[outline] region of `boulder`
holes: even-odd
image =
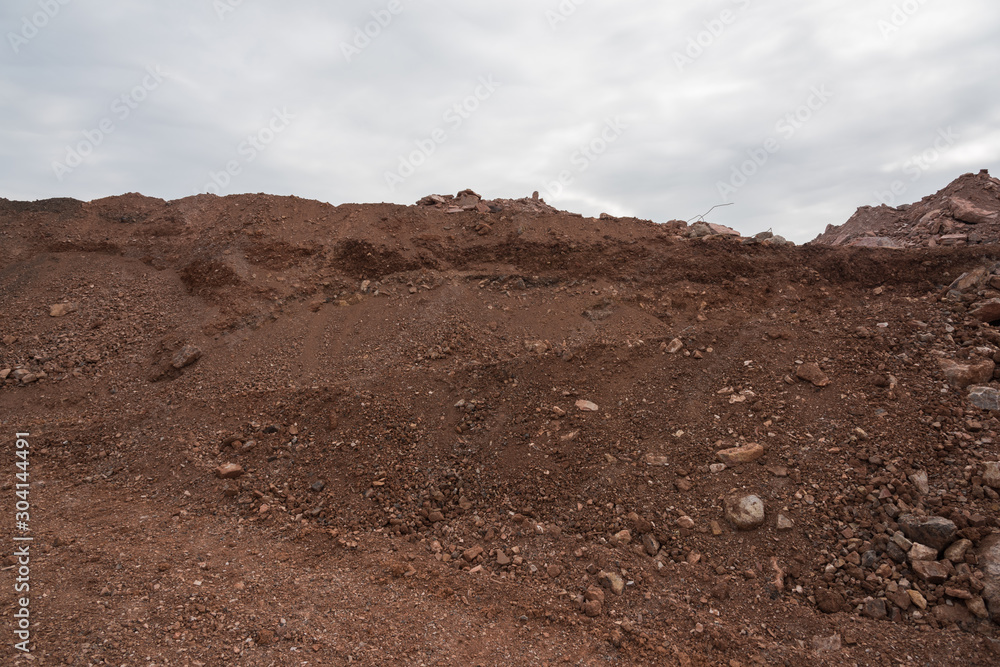
[[[718,459],[729,466],[756,461],[764,455],[764,447],[756,443],[750,443],[740,447],[730,448],[717,452]]]
[[[969,401],[976,407],[980,409],[994,411],[1000,411],[1000,391],[991,387],[979,386],[974,386],[969,388]]]
[[[981,542],[978,554],[978,561],[979,567],[984,576],[983,582],[984,588],[982,595],[987,604],[990,617],[1000,624],[1000,532],[985,537]]]
[[[215,469],[216,476],[221,479],[234,479],[244,475],[244,469],[240,465],[233,463],[227,463],[219,466]]]
[[[816,363],[804,363],[799,366],[796,371],[796,376],[800,379],[809,382],[818,387],[826,387],[830,382],[828,376],[824,373]]]
[[[743,496],[731,496],[725,500],[725,515],[728,521],[736,528],[740,530],[748,530],[758,527],[764,523],[765,517],[765,508],[763,500],[755,495],[747,495]]]
[[[973,304],[968,314],[982,322],[992,322],[1000,320],[1000,298],[993,298]]]
[[[947,380],[953,385],[963,389],[971,385],[979,385],[989,382],[992,378],[995,367],[995,363],[990,359],[982,359],[978,361],[967,363],[961,363],[946,359],[938,359],[939,365]]]
[[[909,540],[934,548],[938,551],[946,549],[955,540],[958,530],[956,524],[950,520],[939,516],[922,517],[911,514],[904,514],[899,517],[898,522],[900,529]]]
[[[984,485],[1000,490],[1000,462],[995,461],[985,462],[985,470],[982,477]]]
[[[977,207],[970,201],[956,197],[952,197],[950,201],[951,214],[954,219],[963,222],[971,224],[979,224],[994,223],[998,221],[998,212],[985,210]]]
[[[948,578],[953,570],[950,563],[934,561],[916,560],[911,563],[911,568],[917,576],[928,583],[936,585],[944,583]]]

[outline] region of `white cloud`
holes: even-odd
[[[186,197],[226,164],[249,133],[257,132],[277,107],[292,110],[296,120],[234,177],[227,191],[291,193],[330,201],[413,201],[428,193],[473,187],[486,196],[526,196],[570,169],[573,179],[551,203],[592,216],[604,211],[655,219],[690,218],[721,202],[717,186],[771,136],[782,144],[732,197],[737,205],[715,210],[710,218],[748,233],[769,227],[799,242],[812,238],[829,223],[839,224],[900,173],[908,159],[924,150],[940,128],[952,126],[961,140],[908,188],[906,199],[917,199],[964,172],[998,167],[996,132],[1000,95],[989,69],[1000,54],[1000,6],[981,0],[937,3],[895,0],[798,3],[749,0],[664,3],[642,0],[569,2],[576,8],[552,29],[546,14],[561,2],[516,0],[506,3],[399,0],[401,9],[386,20],[389,1],[274,4],[239,2],[221,20],[208,0],[157,4],[69,3],[15,53],[9,42],[38,7],[35,1],[17,0],[0,8],[3,32],[0,122],[0,196],[18,199],[67,196],[89,199],[129,191],[167,198]],[[112,101],[127,93],[153,64],[168,76],[84,162],[59,182],[51,165],[107,115]],[[394,191],[387,187],[384,175],[440,127],[448,136]],[[573,157],[615,116],[627,120],[628,128],[581,172]],[[787,138],[775,124],[807,101],[810,89],[825,84],[835,95]],[[473,93],[480,77],[492,75],[503,84],[455,127],[444,118],[447,110]],[[374,36],[348,60],[342,47],[367,28]],[[883,24],[903,5],[915,11],[886,35]],[[702,47],[696,58],[679,71],[674,54],[685,53],[692,41]]]

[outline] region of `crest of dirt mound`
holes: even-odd
[[[1000,242],[1000,180],[993,178],[985,169],[976,174],[964,174],[940,191],[915,203],[893,207],[882,205],[876,207],[861,206],[845,224],[838,226],[831,225],[811,243],[818,245],[901,248],[974,245],[985,243],[994,244]]]

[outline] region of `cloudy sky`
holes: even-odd
[[[692,218],[720,204],[707,218],[749,234],[769,228],[800,243],[847,219],[860,204],[912,202],[940,188],[962,173],[986,168],[1000,176],[1000,5],[993,0],[713,0],[709,1],[597,0],[406,0],[266,2],[262,0],[181,0],[125,3],[106,0],[5,0],[0,8],[0,197],[23,200],[67,196],[88,200],[131,191],[172,200],[203,192],[292,194],[329,202],[412,202],[429,193],[454,193],[469,186],[488,198],[530,196],[533,190],[559,208],[596,216],[602,212],[661,221]]]

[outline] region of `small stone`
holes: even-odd
[[[428,513],[428,520],[432,523],[437,523],[443,521],[444,519],[443,513],[437,510],[433,510]]]
[[[742,530],[748,530],[758,527],[764,523],[765,517],[765,510],[764,503],[757,495],[748,495],[744,496],[731,496],[725,500],[725,514],[728,521],[736,528]]]
[[[604,587],[609,589],[616,595],[621,595],[624,591],[625,583],[622,577],[618,573],[601,570],[597,576],[598,582]]]
[[[72,303],[58,303],[50,306],[50,316],[56,318],[65,316],[76,311],[78,307]]]
[[[597,601],[603,604],[605,601],[605,594],[602,588],[595,586],[589,586],[584,595],[584,599],[587,601]]]
[[[716,474],[723,472],[727,468],[726,464],[722,463],[716,463],[709,466],[711,473]]]
[[[906,590],[897,588],[896,590],[892,591],[886,590],[886,599],[887,599],[904,612],[911,606],[912,601]]]
[[[502,550],[498,550],[496,554],[496,561],[499,566],[508,566],[511,562],[511,558]]]
[[[590,600],[583,603],[582,610],[585,615],[592,618],[600,616],[602,609],[602,603],[597,600]]]
[[[969,539],[960,539],[946,549],[944,556],[948,560],[955,564],[965,562],[965,558],[969,550],[974,545]]]
[[[919,543],[914,543],[908,553],[908,558],[912,561],[933,561],[937,559],[938,551],[935,549]]]
[[[723,534],[722,528],[718,521],[712,520],[710,523],[710,528],[713,536],[719,536]]]
[[[585,400],[578,400],[575,404],[578,409],[582,411],[589,412],[595,412],[599,410],[599,406],[595,403]]]
[[[921,610],[926,610],[928,604],[926,598],[918,591],[914,589],[907,589],[906,592],[913,604]]]
[[[840,612],[844,606],[845,602],[843,595],[836,591],[829,589],[818,589],[815,595],[817,606],[822,612],[830,614]]]
[[[660,542],[650,533],[643,535],[642,540],[643,546],[647,554],[652,557],[658,553],[660,548]]]
[[[762,457],[765,453],[763,445],[755,443],[750,443],[743,446],[722,450],[717,453],[717,457],[725,464],[729,466],[753,462]]]
[[[550,578],[557,578],[562,574],[563,570],[562,566],[557,564],[553,564],[546,567],[546,572]]]
[[[794,522],[783,514],[779,513],[777,519],[777,529],[781,531],[786,531],[794,529]]]
[[[987,619],[989,615],[986,605],[982,597],[975,596],[965,601],[967,609],[977,618],[982,619]]]
[[[695,521],[691,517],[686,515],[682,515],[682,516],[678,518],[676,524],[680,528],[691,530],[696,526]]]
[[[312,491],[318,493],[322,492],[325,488],[325,483],[322,481],[316,481],[310,487]]]
[[[198,347],[191,345],[185,345],[182,349],[177,352],[172,359],[171,364],[172,367],[179,370],[192,364],[202,356],[202,351]]]
[[[898,521],[901,531],[911,540],[929,546],[939,551],[948,547],[954,540],[958,530],[956,524],[950,520],[938,516],[926,517],[920,517],[910,514],[904,514],[899,517]]]
[[[462,555],[467,562],[471,563],[477,559],[484,551],[482,547],[478,545],[465,550]]]
[[[830,384],[830,378],[824,373],[816,363],[803,363],[796,370],[796,377],[802,380],[809,382],[818,387],[824,387]]]
[[[835,634],[830,637],[813,637],[812,644],[814,650],[822,652],[830,652],[842,650],[842,639],[840,634]]]
[[[936,585],[944,583],[948,579],[950,572],[950,568],[942,563],[937,561],[916,560],[911,563],[911,568],[917,576],[929,583]]]
[[[972,594],[968,591],[963,589],[951,587],[945,587],[945,595],[956,599],[967,600],[972,598]]]
[[[679,352],[684,346],[682,341],[678,338],[674,338],[666,347],[666,352],[669,354],[675,354]]]
[[[244,471],[243,467],[234,463],[227,463],[219,466],[215,469],[216,476],[221,479],[234,479],[243,475]]]
[[[651,454],[647,454],[645,458],[646,464],[652,466],[668,466],[670,461],[668,457]]]
[[[914,486],[918,490],[921,495],[926,495],[930,493],[930,490],[927,472],[925,471],[919,471],[909,476],[909,479]]]
[[[258,511],[262,516],[270,511],[270,507],[267,503],[262,503],[259,507]]]
[[[0,370],[0,381],[6,380],[11,373],[13,369],[8,368]]]
[[[614,535],[614,540],[617,544],[622,545],[626,545],[630,543],[632,539],[631,530],[625,529],[620,531]]]
[[[876,598],[865,601],[863,606],[862,615],[873,620],[884,620],[888,615],[885,600],[880,598]]]

